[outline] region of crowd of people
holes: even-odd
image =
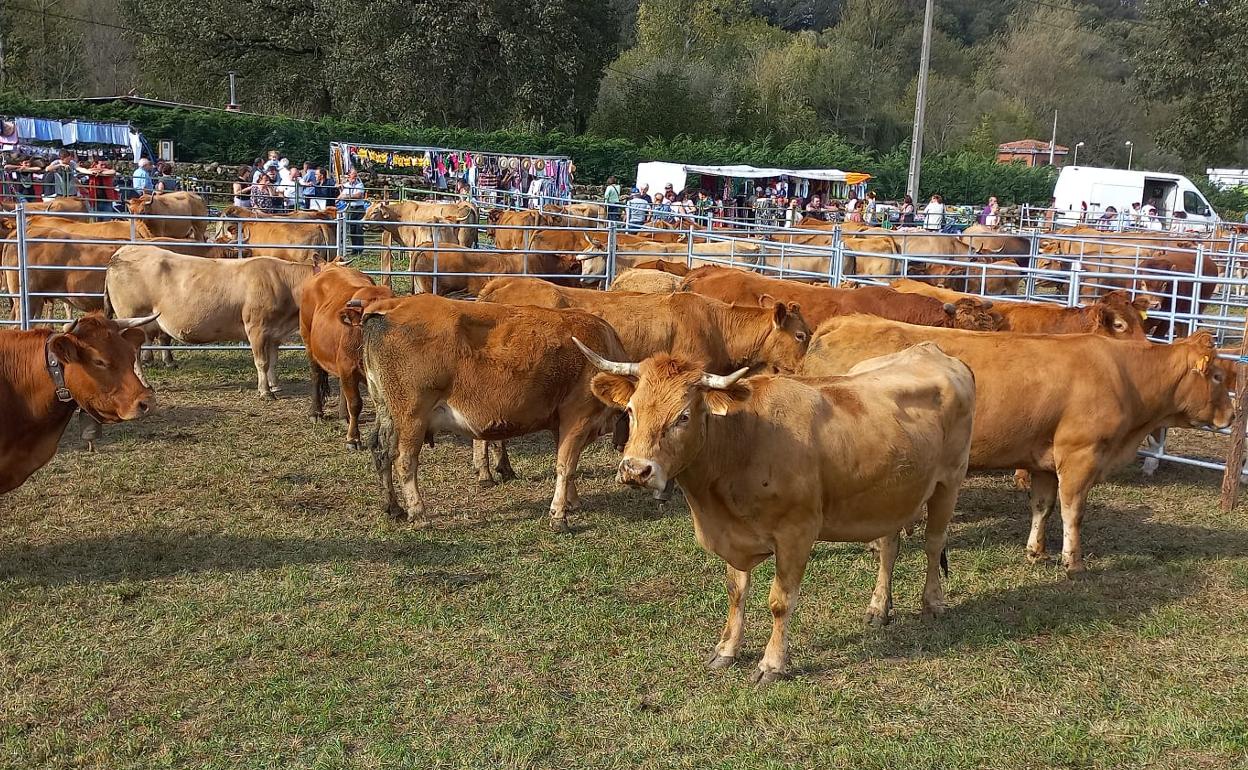
[[[278,214],[296,211],[322,211],[328,208],[353,209],[362,204],[365,198],[364,184],[353,168],[340,183],[325,168],[307,161],[298,167],[275,151],[269,151],[267,158],[258,158],[249,166],[240,166],[232,183],[232,197],[234,206]]]
[[[130,178],[118,172],[110,161],[99,159],[92,160],[89,164],[82,163],[75,152],[65,148],[50,162],[40,157],[18,156],[5,159],[3,166],[3,195],[10,200],[31,202],[53,197],[76,196],[86,199],[93,210],[103,212],[117,210],[119,203],[131,195],[179,190],[179,182],[172,163],[163,162],[154,167],[147,158],[140,160]]]

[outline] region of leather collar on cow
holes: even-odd
[[[55,386],[55,392],[58,402],[69,403],[76,401],[66,385],[63,364],[50,347],[50,341],[54,335],[49,335],[45,341],[45,361],[47,370]]]

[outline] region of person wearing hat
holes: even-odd
[[[634,232],[646,223],[650,213],[650,202],[638,187],[634,187],[628,200],[625,205],[627,215],[625,232]]]

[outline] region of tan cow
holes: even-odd
[[[484,302],[467,302],[424,294],[369,303],[363,311],[364,363],[369,390],[377,409],[377,431],[370,443],[381,479],[387,513],[423,522],[425,510],[417,479],[422,444],[445,431],[484,441],[509,439],[549,429],[555,436],[557,447],[555,492],[551,505],[551,526],[558,531],[568,530],[567,514],[580,506],[574,479],[582,449],[611,425],[616,410],[598,403],[589,390],[593,369],[572,344],[573,335],[616,359],[622,356],[620,343],[606,322],[582,311],[508,306]],[[405,502],[401,504],[393,486],[396,467]]]
[[[819,326],[801,372],[811,376],[827,376],[845,372],[864,360],[930,341],[967,364],[975,374],[976,404],[970,463],[973,470],[1031,470],[1032,527],[1026,551],[1033,561],[1045,557],[1044,524],[1056,501],[1060,499],[1063,528],[1063,564],[1070,575],[1085,571],[1080,541],[1080,529],[1088,491],[1113,469],[1133,459],[1143,439],[1159,426],[1229,425],[1234,414],[1222,367],[1213,364],[1216,354],[1210,334],[1202,332],[1170,346],[1091,335],[1053,335],[972,332],[907,325],[867,316],[836,318]]]
[[[643,269],[631,269],[624,272],[613,281],[610,287],[610,291],[661,294],[670,294],[679,290],[684,277],[666,271]]]
[[[526,209],[516,210],[496,208],[491,210],[488,215],[491,236],[497,249],[502,250],[521,250],[529,248],[528,243],[534,231],[516,228],[556,227],[563,223],[560,217],[535,209]]]
[[[131,199],[126,203],[130,213],[143,216],[156,215],[145,220],[153,236],[173,238],[183,240],[205,241],[207,224],[208,209],[202,197],[192,191],[176,191],[151,194],[145,194]],[[198,217],[200,219],[164,219],[155,217],[175,216]]]
[[[628,411],[632,428],[616,476],[622,483],[658,492],[675,479],[689,504],[698,543],[727,562],[728,618],[709,663],[713,669],[732,665],[740,654],[751,572],[773,554],[776,568],[769,601],[773,619],[772,634],[752,680],[765,684],[785,674],[788,655],[788,628],[805,568],[816,541],[878,542],[881,565],[867,615],[874,622],[887,623],[892,603],[892,576],[900,530],[914,525],[926,513],[926,577],[922,602],[924,615],[937,616],[945,609],[940,570],[947,528],[967,469],[975,398],[974,379],[966,366],[931,345],[919,345],[904,352],[867,362],[843,376],[817,379],[764,376],[741,380],[744,369],[726,377],[713,375],[683,360],[660,354],[639,364],[606,360],[586,347],[583,352],[604,372],[593,379],[593,392],[604,404]]]
[[[477,227],[479,212],[475,205],[466,201],[443,202],[413,201],[388,202],[381,201],[372,203],[365,212],[361,221],[382,227],[382,241],[381,270],[387,274],[393,269],[392,248],[396,244],[408,251],[408,273],[414,270],[415,252],[409,250],[423,243],[439,243],[473,249],[477,244]],[[383,275],[383,285],[391,285],[391,276]],[[450,223],[454,227],[437,227]]]
[[[58,196],[47,201],[24,202],[23,207],[26,211],[52,214],[62,212],[79,213],[88,214],[91,210],[88,202],[85,198],[70,196]],[[0,202],[0,211],[13,211],[15,207],[5,202]]]
[[[360,449],[359,419],[363,406],[362,393],[364,378],[362,356],[362,339],[359,326],[342,316],[349,303],[365,304],[369,302],[394,296],[389,287],[376,285],[370,277],[357,270],[338,264],[330,264],[306,282],[301,293],[299,329],[305,346],[312,378],[310,416],[315,422],[323,419],[323,402],[328,390],[328,376],[339,378],[341,392],[340,413],[347,417],[347,445],[349,449]]]
[[[253,257],[270,257],[290,262],[311,264],[332,259],[335,247],[336,211],[300,211],[285,215],[275,215],[230,205],[224,212],[225,216],[239,221],[224,223],[222,235],[218,242],[223,244],[242,243]]]
[[[249,342],[257,374],[257,393],[263,399],[272,400],[280,389],[277,377],[278,345],[298,329],[301,293],[306,281],[313,276],[314,266],[265,257],[231,260],[218,260],[182,255],[152,245],[132,245],[119,248],[108,267],[105,291],[109,311],[124,317],[160,313],[154,326],[168,336],[186,343]],[[156,330],[149,325],[149,335]]]

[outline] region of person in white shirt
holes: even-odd
[[[285,208],[292,211],[295,207],[297,197],[296,174],[294,170],[290,168],[290,161],[286,158],[281,158],[278,164],[278,174],[279,180],[278,191],[283,196]]]
[[[364,243],[363,231],[360,219],[367,207],[367,203],[363,181],[358,178],[358,173],[355,169],[351,169],[341,186],[338,197],[338,208],[344,211],[344,215],[348,222],[349,235],[353,254],[361,253]]]
[[[944,223],[945,207],[942,199],[940,195],[932,195],[928,203],[925,207],[922,212],[924,220],[924,228],[929,231],[938,232],[943,228]]]
[[[540,209],[543,204],[542,194],[543,188],[543,179],[538,177],[533,177],[529,184],[527,192],[529,197],[528,201],[530,208]]]

